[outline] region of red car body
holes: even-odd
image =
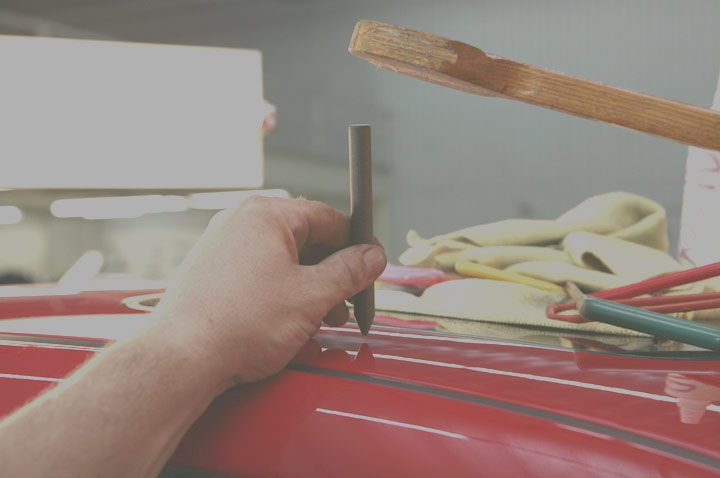
[[[237,387],[218,397],[181,442],[162,477],[181,469],[184,476],[212,474],[223,476],[587,476],[680,477],[720,476],[720,406],[713,403],[720,400],[720,355],[709,353],[627,355],[617,351],[599,352],[376,325],[366,337],[352,324],[336,329],[323,327],[312,342],[279,374],[260,383]],[[103,337],[71,337],[6,333],[0,320],[0,416],[6,416],[72,372],[76,367],[99,351],[106,341]],[[99,291],[74,294],[0,298],[0,319],[100,314],[120,318],[135,312],[123,307],[122,299],[150,291]]]

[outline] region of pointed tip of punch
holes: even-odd
[[[372,325],[374,317],[374,313],[370,314],[363,313],[359,314],[355,313],[355,320],[361,332],[364,336],[368,335]],[[360,317],[357,316],[360,315]]]
[[[358,326],[362,334],[362,335],[367,336],[370,330],[371,326],[371,322],[369,321],[370,322],[362,323],[358,322]]]

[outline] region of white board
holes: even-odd
[[[683,194],[678,255],[680,263],[687,268],[703,266],[720,261],[720,249],[718,245],[720,241],[720,152],[690,146],[686,161],[686,173]],[[719,78],[712,106],[713,109],[720,110],[720,78]]]
[[[261,130],[264,113],[260,52],[252,50],[8,36],[0,37],[0,187],[11,188],[252,188],[261,186],[263,179]]]

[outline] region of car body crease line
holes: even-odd
[[[702,454],[629,432],[558,414],[521,405],[503,402],[462,392],[454,391],[393,379],[379,377],[338,370],[327,369],[319,367],[295,363],[291,363],[286,366],[286,370],[345,379],[434,395],[504,410],[547,420],[602,434],[656,450],[668,454],[683,458],[720,471],[720,460]]]

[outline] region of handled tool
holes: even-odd
[[[618,326],[701,347],[715,351],[720,351],[720,329],[706,325],[611,301],[581,294],[577,300],[577,306],[580,313],[585,318]]]
[[[664,296],[638,297],[647,294],[656,294],[675,287],[720,276],[720,262],[666,274],[624,286],[592,293],[588,296],[609,300],[630,306],[640,307],[649,311],[665,313],[712,309],[720,307],[720,293],[708,292],[693,294],[681,294]],[[588,318],[577,314],[568,314],[562,313],[579,308],[574,302],[564,303],[552,302],[546,309],[547,318],[575,323],[589,322]]]
[[[715,351],[720,351],[720,329],[715,327],[682,319],[608,300],[583,294],[575,284],[568,282],[567,287],[567,293],[575,300],[581,316],[589,320],[593,320],[693,345]],[[640,283],[643,288],[647,284]]]
[[[350,125],[348,129],[349,143],[350,183],[351,209],[350,242],[354,244],[373,244],[373,237],[371,148],[370,125]],[[353,312],[357,323],[363,335],[368,335],[375,313],[374,290],[374,283],[353,297]]]
[[[356,25],[349,47],[349,52],[376,65],[398,73],[478,95],[508,98],[666,138],[689,145],[720,151],[720,112],[705,108],[611,86],[536,67],[485,53],[479,49],[464,43],[425,33],[374,21],[362,20]]]

